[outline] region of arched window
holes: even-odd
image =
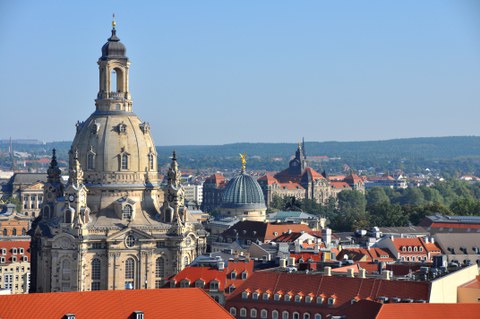
[[[300,319],[300,314],[298,312],[294,312],[293,315],[293,319]]]
[[[154,170],[154,155],[151,153],[149,153],[148,156],[148,165],[150,170]]]
[[[128,204],[124,206],[122,212],[122,219],[130,221],[132,218],[133,207],[130,205]]]
[[[128,154],[125,153],[121,155],[121,169],[124,170],[128,170],[129,163],[127,162],[129,161]]]
[[[273,310],[272,313],[272,319],[278,319],[279,317],[279,312],[277,310]]]
[[[62,262],[62,271],[61,269],[62,276],[62,280],[67,281],[71,280],[70,279],[71,270],[70,265],[70,261],[66,259],[65,258]]]
[[[266,309],[262,309],[260,313],[260,317],[263,319],[268,318],[268,311]]]
[[[8,236],[8,232],[6,228],[4,228],[3,231],[3,236]]]
[[[322,315],[318,313],[316,313],[314,317],[314,319],[322,319]]]
[[[240,311],[240,317],[246,317],[247,315],[247,309],[245,308],[241,308]]]
[[[254,308],[253,307],[250,311],[250,317],[252,318],[256,318],[257,316],[257,310]]]
[[[186,255],[184,258],[184,267],[188,266],[189,262],[189,259]]]
[[[125,288],[128,289],[134,289],[135,287],[135,260],[132,258],[128,258],[125,262]]]
[[[92,260],[91,265],[91,277],[92,281],[91,284],[91,291],[100,290],[101,267],[101,263],[99,259],[96,258]]]
[[[163,258],[164,257],[160,257],[156,259],[156,270],[155,272],[156,278],[161,278],[165,277],[165,262]]]
[[[26,230],[24,227],[22,230],[22,236],[25,236],[26,234]]]
[[[310,319],[310,313],[304,313],[303,315],[303,319]]]
[[[101,263],[99,259],[97,258],[96,258],[92,260],[91,267],[92,267],[91,272],[91,276],[92,280],[100,280],[101,272]]]
[[[16,236],[17,234],[17,229],[15,228],[13,228],[12,233],[13,236]]]
[[[289,319],[289,312],[287,311],[283,311],[282,314],[282,319]]]
[[[95,156],[92,152],[88,153],[87,158],[87,169],[89,170],[93,170],[95,167]]]
[[[230,307],[230,313],[232,316],[236,316],[237,312],[235,307]]]

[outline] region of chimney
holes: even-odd
[[[332,275],[331,271],[331,267],[327,266],[328,267],[324,267],[324,276],[330,276]]]
[[[349,268],[347,271],[347,277],[353,278],[354,276],[354,270],[353,268]]]
[[[431,237],[430,240],[433,245],[435,242],[434,237]]]
[[[391,280],[392,274],[392,272],[387,270],[385,271],[384,271],[383,275],[383,279],[387,280]]]
[[[359,278],[366,278],[366,270],[362,268],[362,269],[359,270]]]
[[[390,238],[393,243],[394,240],[394,236],[392,235],[391,234]]]
[[[287,260],[284,258],[280,258],[280,268],[287,268]]]
[[[295,257],[289,257],[288,260],[288,266],[293,266],[294,268],[295,264]]]
[[[223,261],[219,261],[217,265],[218,265],[218,270],[223,271],[225,266],[225,263]]]

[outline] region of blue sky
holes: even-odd
[[[127,54],[131,60],[131,90],[136,114],[151,124],[156,145],[199,144],[219,144],[237,142],[297,142],[303,135],[307,141],[355,141],[427,136],[480,135],[480,3],[474,0],[374,1],[125,1],[0,1],[0,73],[1,113],[0,138],[35,138],[46,141],[73,140],[76,120],[85,120],[94,110],[94,100],[99,87],[97,61],[102,46],[110,35],[112,11],[117,15],[117,35],[127,47]]]

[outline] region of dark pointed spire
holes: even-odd
[[[61,171],[59,167],[58,168],[58,163],[56,159],[56,151],[55,147],[52,151],[52,156],[51,160],[50,165],[47,171],[47,179],[49,183],[61,182],[60,181]]]

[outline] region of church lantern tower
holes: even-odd
[[[183,205],[181,185],[175,180],[176,200],[168,205],[183,213],[177,218],[165,219],[160,208],[164,206],[164,191],[160,186],[157,167],[157,154],[148,123],[141,121],[133,111],[129,85],[129,60],[126,55],[126,49],[118,37],[114,20],[110,37],[102,48],[102,54],[98,61],[99,71],[99,89],[95,103],[95,111],[83,122],[77,122],[75,136],[69,154],[69,180],[65,186],[61,183],[60,174],[54,152],[45,190],[45,199],[40,217],[32,225],[31,233],[32,277],[30,292],[78,291],[161,288],[167,277],[178,272],[206,249],[206,234],[201,224],[192,219]]]

